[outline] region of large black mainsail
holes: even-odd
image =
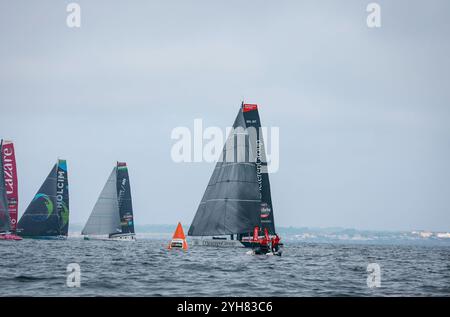
[[[121,230],[122,233],[135,233],[134,229],[133,212],[131,193],[131,189],[129,177],[128,170],[126,163],[117,162],[117,184],[116,182],[117,189],[118,203],[120,220]]]
[[[222,154],[216,165],[210,180],[188,232],[189,236],[206,236],[240,234],[245,235],[252,233],[255,227],[268,230],[269,234],[275,234],[275,228],[266,158],[260,120],[257,105],[242,104],[234,123],[233,128],[224,146]]]
[[[52,169],[39,190],[21,218],[19,222],[17,231],[19,235],[23,237],[40,238],[65,237],[68,233],[69,211],[69,194],[67,172],[67,164],[65,160],[59,160]]]
[[[3,155],[0,155],[0,233],[7,232],[11,231],[10,230],[10,222],[8,202],[5,183],[4,176],[4,174]],[[2,148],[3,144],[3,140],[1,140],[0,143],[0,149]]]
[[[85,226],[82,231],[83,235],[97,236],[106,235],[110,238],[116,236],[124,238],[134,236],[134,224],[131,191],[127,165],[119,161],[112,171],[97,201]]]

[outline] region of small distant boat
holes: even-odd
[[[17,229],[17,234],[24,238],[42,239],[51,240],[63,240],[67,239],[69,222],[69,196],[68,175],[67,164],[66,160],[59,159],[52,169],[37,193],[29,205],[19,221]]]
[[[117,162],[117,164],[113,169],[99,197],[82,232],[85,240],[107,240],[130,241],[136,241],[135,235],[133,213],[130,182],[129,179],[127,163]]]
[[[11,240],[15,241],[22,240],[22,238],[12,233],[13,229],[14,228],[12,224],[16,222],[12,220],[10,211],[10,207],[8,199],[8,192],[6,184],[5,167],[4,160],[5,162],[4,153],[4,144],[2,139],[0,142],[1,157],[0,155],[0,240]],[[15,164],[14,167],[15,170]]]
[[[257,105],[242,103],[234,123],[233,128],[224,146],[221,158],[217,163],[187,234],[196,238],[192,239],[192,245],[220,247],[241,247],[258,248],[267,231],[269,238],[274,238],[276,234],[269,179],[267,171],[267,163],[260,119]],[[257,232],[257,239],[253,236],[255,228]]]
[[[168,249],[174,249],[172,248],[186,250],[188,249],[188,245],[186,239],[181,223],[179,222],[175,231],[172,239],[168,247]]]

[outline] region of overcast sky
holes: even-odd
[[[193,127],[194,118],[202,118],[205,126],[227,127],[232,124],[242,99],[259,105],[263,125],[280,127],[280,170],[270,176],[276,224],[281,226],[350,227],[361,229],[413,229],[450,230],[450,1],[377,1],[381,6],[382,28],[369,29],[366,24],[368,1],[185,1],[77,1],[81,6],[81,29],[66,27],[66,5],[71,1],[0,1],[0,137],[14,140],[17,154],[20,191],[20,216],[31,200],[58,157],[68,159],[72,223],[84,224],[116,160],[129,163],[136,224],[190,224],[214,167],[211,163],[174,163],[171,159],[171,130],[178,126]]]

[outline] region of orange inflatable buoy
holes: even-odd
[[[168,247],[168,249],[177,248],[184,249],[182,250],[187,250],[188,248],[188,243],[187,245],[186,239],[181,223],[179,222],[176,229],[172,239]]]

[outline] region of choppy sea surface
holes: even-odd
[[[80,239],[69,239],[65,241],[24,240],[19,242],[0,241],[0,274],[1,296],[293,296],[450,296],[450,246],[363,245],[294,243],[286,243],[282,257],[246,255],[247,249],[233,248],[192,247],[186,252],[166,249],[167,240],[143,239],[133,242],[105,241],[84,241]],[[381,270],[381,288],[371,288],[367,286],[367,267],[368,263],[379,263]],[[81,285],[77,288],[67,288],[67,266],[71,263],[78,263],[80,267]]]

